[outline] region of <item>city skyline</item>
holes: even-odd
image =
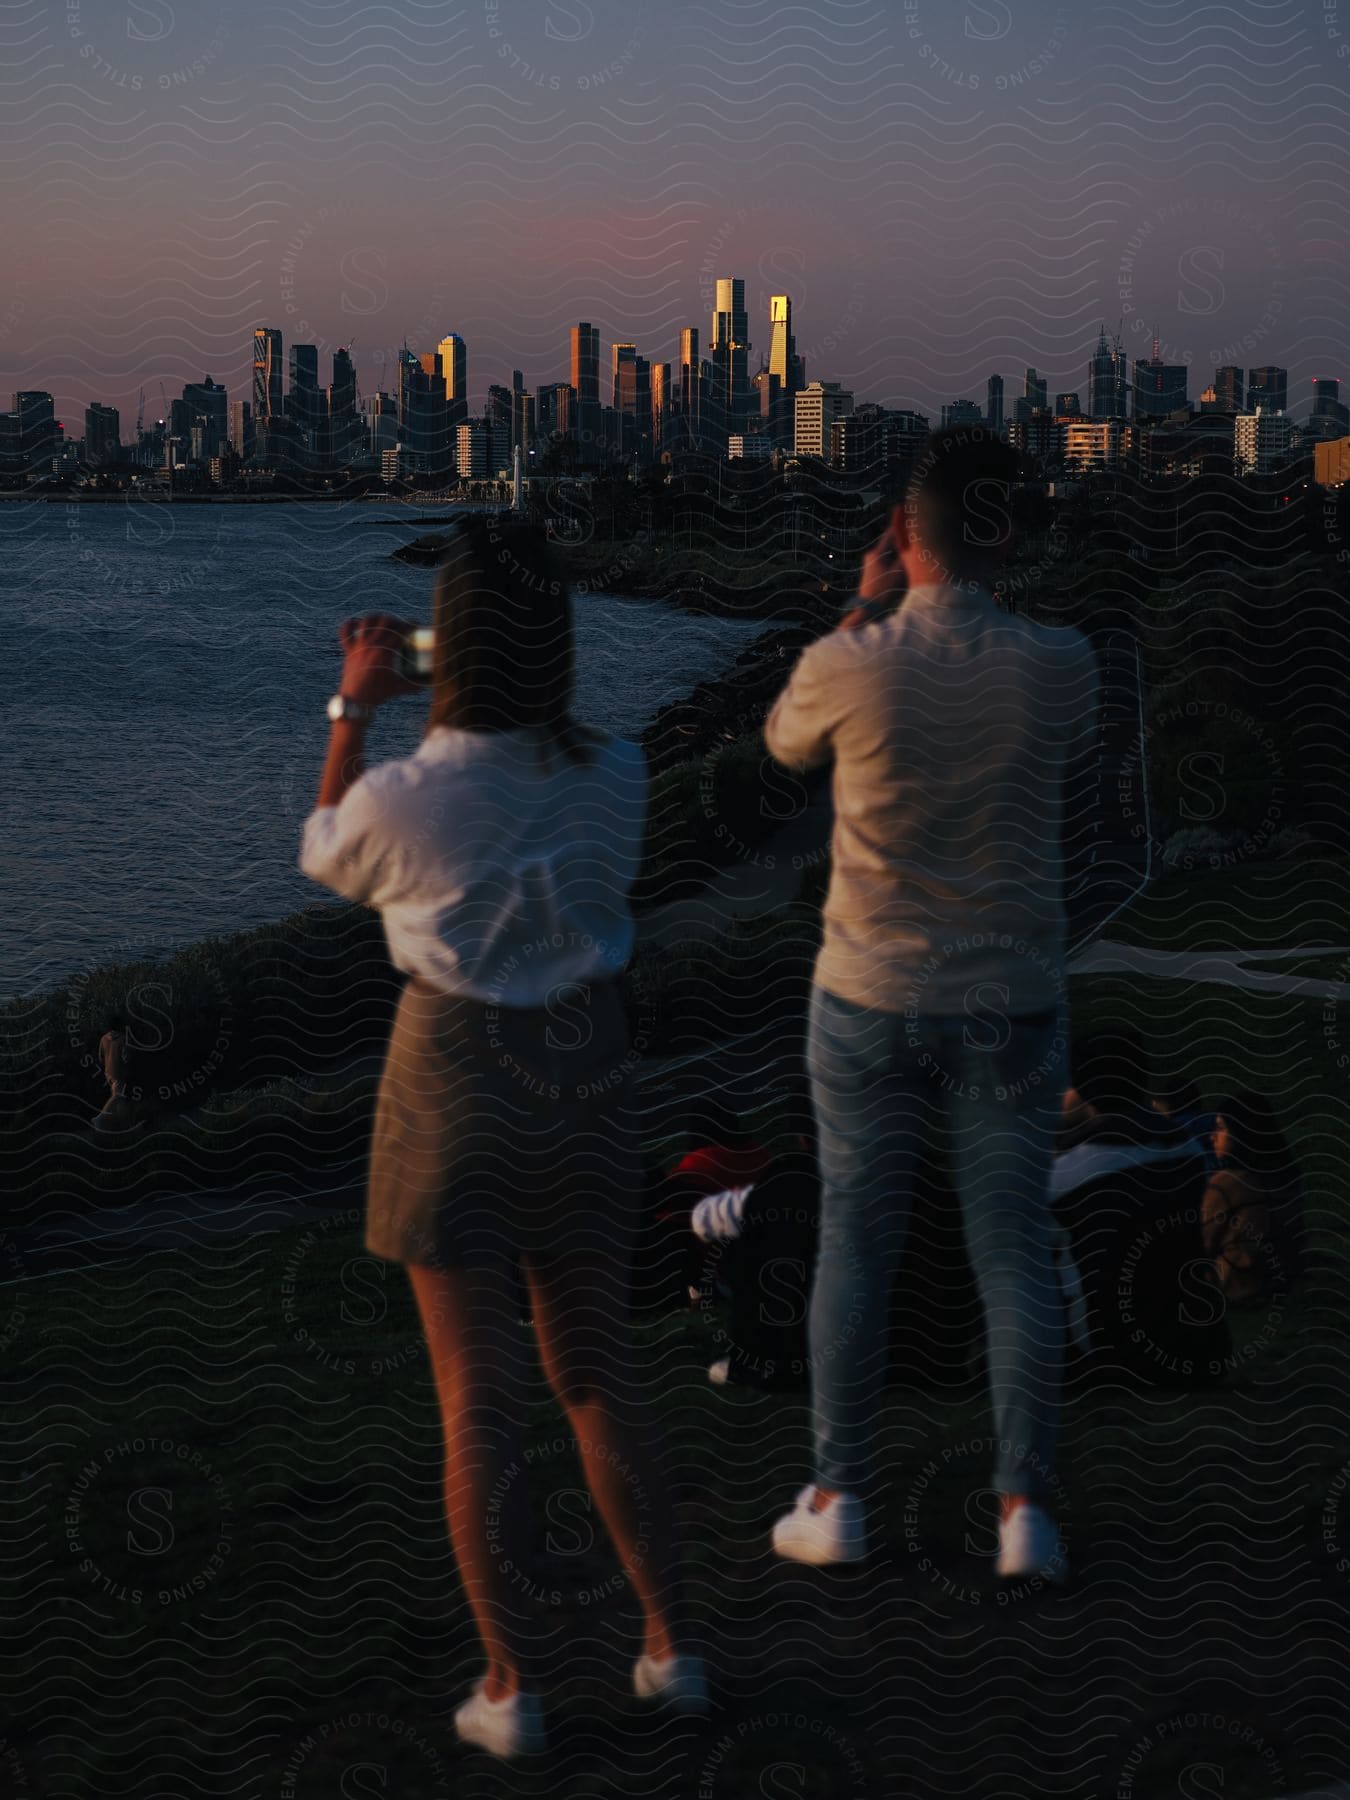
[[[1264,363],[1219,362],[1208,367],[1183,360],[1174,362],[1165,353],[1166,343],[1154,327],[1146,356],[1142,348],[1131,350],[1122,332],[1111,332],[1103,319],[1096,328],[1096,336],[1080,357],[1080,378],[1076,389],[1054,387],[1047,372],[1027,363],[1022,378],[1035,378],[1038,408],[1046,409],[1051,388],[1059,398],[1083,396],[1083,412],[1088,416],[1129,416],[1133,409],[1135,373],[1141,365],[1156,361],[1186,378],[1176,387],[1181,403],[1196,402],[1215,379],[1233,371],[1253,375],[1266,366],[1277,370],[1283,378],[1278,409],[1296,417],[1304,410],[1312,410],[1326,384],[1344,379],[1338,371],[1323,370],[1307,378],[1306,392],[1300,397],[1286,363],[1267,359]],[[377,362],[375,382],[360,381],[360,360],[355,342],[328,346],[313,340],[287,338],[284,328],[259,323],[252,328],[250,341],[254,354],[245,358],[238,386],[245,391],[235,396],[233,383],[220,383],[233,398],[249,398],[255,417],[260,412],[257,343],[266,336],[281,348],[264,379],[274,394],[273,409],[280,411],[283,398],[294,387],[296,351],[305,352],[305,368],[313,367],[313,380],[321,389],[327,385],[319,380],[325,355],[346,360],[348,370],[355,378],[361,403],[380,394],[396,398],[399,390],[398,364],[405,353],[428,362],[451,350],[451,366],[445,374],[447,396],[464,401],[471,415],[478,416],[490,407],[492,391],[505,384],[485,379],[479,384],[465,374],[476,365],[464,334],[447,330],[428,352],[406,339],[397,357]],[[593,360],[589,398],[599,399],[599,345],[609,342],[612,357],[610,381],[617,381],[620,352],[630,352],[654,370],[665,365],[678,371],[685,366],[691,340],[693,356],[698,357],[701,324],[680,326],[668,365],[643,354],[631,337],[609,338],[589,320],[581,326],[564,326],[565,344],[557,361],[564,374],[546,373],[524,383],[526,391],[552,386],[578,386],[577,329],[591,333]],[[736,317],[744,323],[745,338],[735,340],[737,350],[749,349],[741,375],[744,400],[754,373],[777,373],[778,363],[790,357],[799,373],[804,360],[797,355],[792,295],[771,295],[758,337],[748,308],[742,306]],[[1000,399],[1008,381],[1018,384],[1018,370],[1007,368],[989,369],[972,384],[986,391],[986,409],[980,409],[970,393],[952,395],[938,410],[974,406],[987,416],[992,383],[999,383]],[[1120,360],[1119,384],[1129,403],[1113,412],[1097,404],[1096,391],[1110,380],[1108,356],[1107,372],[1101,372],[1102,354],[1109,344]],[[95,405],[116,410],[125,422],[128,410],[104,389],[69,407],[72,417]],[[139,383],[131,413],[141,410],[142,397],[149,391],[151,403],[145,410],[145,419],[165,422],[165,413],[154,411],[153,394],[170,385],[160,380]],[[717,351],[718,320],[731,318],[729,311],[713,312],[709,351]],[[11,393],[30,389],[56,394],[32,379],[15,383]],[[744,287],[740,278],[719,278],[718,288]],[[513,384],[523,375],[520,368],[509,370]],[[868,394],[869,401],[888,406],[895,404]],[[824,375],[837,386],[849,388],[848,382]],[[208,384],[215,379],[209,370],[201,379]],[[822,373],[813,371],[809,379],[822,379]],[[700,358],[706,368],[709,357]]]
[[[760,5],[661,10],[650,0],[419,7],[407,18],[337,14],[304,33],[256,0],[225,8],[112,7],[97,19],[72,4],[23,10],[22,52],[0,116],[0,226],[7,251],[0,305],[0,392],[31,385],[53,392],[63,413],[96,397],[132,417],[137,391],[212,377],[240,395],[248,330],[263,321],[320,350],[351,343],[368,386],[405,339],[431,350],[452,329],[474,347],[474,404],[519,366],[537,383],[568,377],[558,321],[588,317],[605,337],[672,360],[680,329],[696,318],[706,334],[722,274],[742,277],[757,350],[767,348],[766,300],[790,292],[799,351],[812,373],[933,416],[956,397],[978,398],[990,371],[1038,367],[1056,391],[1081,385],[1081,352],[1103,319],[1144,355],[1156,327],[1168,360],[1200,367],[1280,361],[1297,396],[1339,365],[1350,331],[1336,158],[1346,89],[1345,47],[1322,0],[1242,0],[1240,29],[1196,31],[1164,6],[1128,23],[1118,10],[1027,1],[939,9],[925,0],[874,8],[829,1],[771,22]]]

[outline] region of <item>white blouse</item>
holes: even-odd
[[[318,807],[305,823],[299,866],[312,880],[381,911],[393,965],[450,993],[510,1007],[540,1007],[561,984],[613,978],[633,950],[634,924],[627,897],[639,869],[647,799],[647,768],[641,746],[614,736],[596,744],[585,767],[574,763],[533,730],[482,733],[441,726],[430,732],[410,757],[369,768],[335,806]]]

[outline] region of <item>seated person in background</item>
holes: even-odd
[[[1065,1095],[1065,1126],[1051,1172],[1051,1197],[1056,1218],[1068,1233],[1073,1267],[1083,1292],[1065,1317],[1075,1337],[1086,1325],[1091,1373],[1106,1379],[1176,1386],[1220,1379],[1230,1349],[1222,1299],[1204,1251],[1199,1222],[1205,1177],[1201,1147],[1152,1106],[1148,1092],[1146,1055],[1138,1035],[1124,1029],[1090,1038],[1074,1054],[1074,1087]],[[1065,1280],[1066,1294],[1077,1297],[1071,1280]]]
[[[706,1196],[751,1182],[773,1156],[734,1109],[719,1098],[700,1098],[694,1105],[690,1131],[699,1147],[684,1153],[665,1173],[654,1173],[647,1186],[642,1234],[634,1269],[634,1305],[663,1311],[672,1305],[700,1304],[698,1285],[703,1260],[697,1242],[690,1235],[691,1209]]]
[[[770,1160],[771,1153],[735,1110],[718,1098],[699,1099],[696,1109],[696,1127],[703,1140],[701,1147],[687,1152],[676,1164],[671,1174],[673,1180],[687,1180],[690,1186],[701,1186],[705,1195],[752,1181]]]
[[[1269,1102],[1245,1090],[1221,1102],[1214,1135],[1215,1164],[1203,1199],[1203,1234],[1205,1249],[1226,1299],[1237,1304],[1279,1294],[1305,1270],[1306,1252],[1302,1178],[1287,1139]]]
[[[783,1093],[779,1129],[769,1136],[777,1148],[758,1173],[698,1199],[685,1221],[692,1228],[691,1299],[698,1309],[716,1310],[718,1355],[708,1370],[710,1380],[777,1390],[806,1388],[810,1377],[807,1312],[817,1257],[820,1216],[820,1179],[809,1094],[804,1083]],[[887,1325],[888,1381],[931,1390],[969,1380],[972,1351],[984,1340],[982,1312],[964,1239],[964,1224],[949,1170],[928,1145],[911,1177],[912,1220],[905,1258],[891,1291]]]
[[[1187,1077],[1176,1075],[1157,1083],[1152,1103],[1157,1111],[1172,1121],[1184,1134],[1200,1143],[1205,1156],[1206,1173],[1211,1173],[1217,1166],[1217,1157],[1213,1151],[1212,1142],[1217,1115],[1212,1107],[1206,1106],[1195,1082]]]
[[[803,1386],[806,1378],[806,1302],[815,1261],[819,1214],[819,1173],[810,1135],[799,1132],[747,1182],[701,1199],[693,1208],[690,1223],[699,1245],[696,1283],[690,1291],[696,1305],[707,1306],[720,1297],[728,1302],[726,1352],[709,1367],[709,1379],[722,1384],[729,1380],[772,1389]]]

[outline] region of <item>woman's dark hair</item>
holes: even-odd
[[[1142,1110],[1148,1107],[1148,1061],[1142,1037],[1130,1028],[1120,1027],[1094,1033],[1075,1047],[1072,1056],[1072,1077],[1074,1086],[1083,1100],[1101,1113]]]
[[[1215,1108],[1227,1129],[1229,1141],[1226,1163],[1246,1171],[1277,1179],[1292,1173],[1295,1165],[1292,1148],[1269,1101],[1252,1090],[1239,1090],[1223,1100]]]
[[[104,1027],[104,1032],[123,1032],[125,1028],[125,1019],[121,1013],[110,1013],[105,1016]]]
[[[1156,1084],[1155,1098],[1167,1115],[1173,1116],[1179,1113],[1200,1110],[1203,1104],[1201,1092],[1196,1082],[1186,1075],[1173,1074],[1162,1078]]]
[[[571,604],[565,577],[542,532],[516,522],[471,522],[456,533],[438,573],[434,606],[435,645],[432,700],[426,731],[442,725],[473,732],[500,732],[525,728],[541,731],[571,760],[585,762],[599,737],[573,720],[574,645]]]

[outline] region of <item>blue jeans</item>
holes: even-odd
[[[808,1322],[818,1486],[862,1492],[872,1476],[871,1456],[886,1369],[888,1294],[909,1225],[911,1175],[926,1143],[945,1137],[963,1216],[966,1241],[984,1312],[996,1443],[994,1490],[1044,1500],[1051,1496],[1063,1353],[1064,1313],[1051,1251],[1048,1179],[1054,1132],[1067,1079],[1067,1019],[1055,1013],[1026,1018],[916,1017],[870,1010],[813,987],[806,1057],[818,1130],[821,1184],[819,1249]]]

